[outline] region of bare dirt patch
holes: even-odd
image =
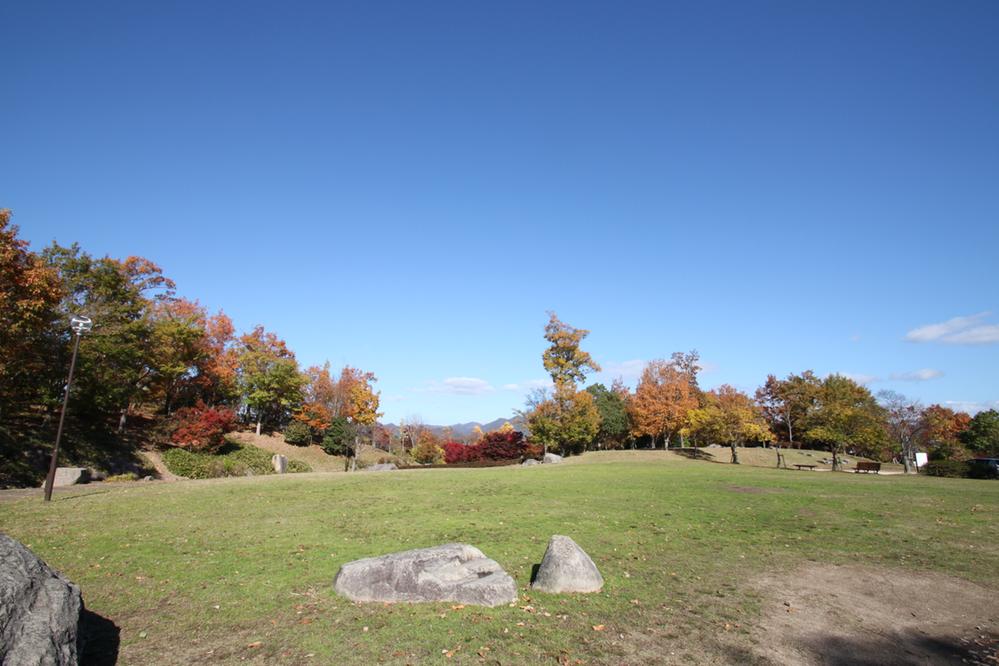
[[[764,598],[760,616],[764,635],[757,635],[757,644],[751,651],[760,660],[779,664],[834,665],[999,664],[999,594],[973,583],[941,574],[860,566],[811,565],[790,573],[771,574],[757,580],[755,585]]]

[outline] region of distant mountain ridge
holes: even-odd
[[[474,432],[475,426],[479,426],[483,432],[490,432],[499,429],[504,423],[509,422],[516,428],[520,429],[514,416],[507,418],[498,418],[486,423],[476,422],[470,422],[448,425],[440,425],[422,424],[436,435],[442,436],[446,429],[450,429],[452,436],[459,438],[469,437]],[[399,425],[394,423],[383,424],[393,435],[398,433],[399,429]]]

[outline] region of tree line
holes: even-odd
[[[292,421],[303,424],[311,438],[322,437],[336,423],[356,438],[377,422],[379,402],[375,375],[349,366],[332,373],[329,364],[302,369],[286,342],[260,325],[238,335],[230,318],[222,311],[211,313],[197,302],[177,296],[175,283],[153,261],[140,257],[117,258],[92,256],[76,244],[66,247],[54,243],[34,253],[12,223],[10,210],[0,210],[0,432],[5,457],[39,454],[17,448],[23,432],[46,432],[56,417],[63,398],[71,344],[70,318],[85,313],[95,324],[80,346],[69,404],[70,428],[101,428],[124,435],[130,428],[166,423],[165,439],[176,433],[179,425],[169,418],[181,411],[189,421],[224,422],[217,414],[228,411],[257,430],[285,428]]]
[[[917,450],[927,451],[931,459],[966,459],[976,455],[999,455],[999,411],[985,410],[974,416],[936,404],[927,407],[896,392],[882,391],[875,395],[868,388],[841,374],[819,377],[809,370],[780,379],[771,374],[752,396],[728,385],[705,391],[699,386],[700,358],[696,351],[674,353],[668,358],[647,362],[633,392],[617,379],[610,388],[598,383],[579,389],[587,374],[601,368],[580,345],[589,332],[566,324],[552,312],[544,333],[549,346],[541,356],[554,388],[537,390],[531,395],[521,416],[528,425],[533,441],[565,455],[600,448],[617,448],[721,445],[731,447],[732,463],[738,463],[738,447],[745,445],[773,445],[796,448],[805,446],[831,451],[835,469],[843,452],[884,460],[899,460],[910,470]]]

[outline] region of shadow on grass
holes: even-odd
[[[999,661],[999,634],[982,631],[964,637],[931,635],[910,631],[872,633],[866,636],[823,636],[795,641],[794,648],[805,656],[804,663],[822,664],[826,666],[897,666],[952,665],[991,666]],[[723,649],[730,663],[757,664],[772,662],[739,646],[727,646]]]
[[[699,448],[672,448],[669,451],[686,458],[694,460],[700,460],[712,462],[719,462],[710,454]]]
[[[81,611],[77,641],[80,666],[112,666],[117,663],[120,644],[120,628],[110,620],[85,608]]]

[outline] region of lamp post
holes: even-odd
[[[94,324],[90,318],[78,315],[73,317],[70,322],[71,328],[75,335],[74,344],[68,378],[64,394],[64,398],[53,451],[49,469],[45,484],[44,495],[45,501],[50,501],[52,493],[57,466],[57,460],[68,402],[81,335],[91,330]]]

